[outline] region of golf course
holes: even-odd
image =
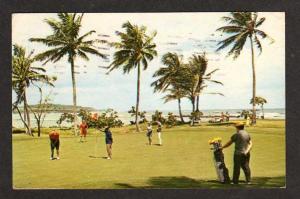
[[[112,160],[106,160],[105,134],[95,129],[88,129],[87,141],[81,143],[78,136],[74,136],[72,129],[68,130],[57,129],[60,133],[60,160],[50,160],[50,147],[48,134],[51,129],[43,128],[41,137],[33,137],[23,134],[13,134],[13,185],[14,189],[56,188],[61,189],[109,189],[114,188],[118,189],[139,188],[236,188],[240,187],[249,188],[274,188],[285,187],[285,120],[258,120],[256,126],[246,127],[251,137],[253,144],[251,152],[250,166],[252,174],[252,184],[243,184],[244,176],[242,169],[240,177],[241,183],[237,185],[218,183],[214,165],[212,152],[208,143],[211,138],[218,137],[222,138],[223,145],[229,140],[235,129],[232,125],[203,123],[198,126],[181,125],[170,128],[163,127],[162,135],[163,143],[162,147],[157,145],[157,132],[153,132],[153,145],[147,145],[146,125],[141,125],[141,132],[137,133],[134,125],[111,129],[114,141],[112,149]],[[228,148],[223,150],[230,177],[232,177],[234,144]]]

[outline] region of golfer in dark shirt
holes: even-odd
[[[247,183],[250,184],[251,178],[251,173],[249,165],[250,157],[250,151],[252,147],[252,142],[250,136],[244,129],[244,124],[242,123],[237,123],[235,126],[237,131],[231,138],[221,149],[229,147],[232,143],[235,143],[234,159],[233,178],[233,183],[237,185],[239,181],[240,169],[241,168],[243,169]]]
[[[107,159],[112,159],[112,145],[113,141],[112,134],[110,130],[110,128],[111,127],[107,126],[104,131],[105,135],[105,139],[107,152],[108,156]]]

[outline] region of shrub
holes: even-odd
[[[81,119],[86,121],[89,127],[98,128],[102,128],[108,125],[111,127],[120,127],[124,125],[122,121],[119,119],[118,118],[118,113],[112,109],[107,109],[105,112],[98,116],[97,112],[93,114],[86,110],[81,109],[78,114],[78,115]]]
[[[139,122],[140,123],[145,123],[147,122],[146,115],[146,111],[141,111],[143,112],[138,112]],[[132,109],[127,112],[131,114],[131,117],[135,116],[136,112],[135,107],[133,106],[130,108]],[[134,121],[130,121],[130,122],[132,125],[136,123]]]
[[[168,117],[166,121],[167,127],[171,127],[177,125],[178,122],[175,116],[176,115],[172,115],[174,114],[170,112],[168,113]]]
[[[156,110],[154,114],[152,116],[152,120],[153,122],[158,121],[162,123],[163,124],[167,123],[166,122],[166,119],[162,116],[162,112],[161,112],[157,110]]]

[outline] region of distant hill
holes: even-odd
[[[48,109],[47,108],[47,112],[72,112],[73,110],[73,105],[69,105],[55,104],[48,104],[50,105]],[[83,109],[89,111],[98,111],[97,109],[90,107],[77,106],[77,110]],[[38,105],[28,105],[34,110],[38,108]],[[21,106],[19,107],[21,112],[23,112],[23,107]]]

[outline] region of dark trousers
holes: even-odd
[[[238,184],[239,180],[240,170],[241,167],[243,169],[247,183],[251,181],[251,173],[249,165],[250,157],[250,153],[247,154],[235,154],[234,157],[234,161],[233,178],[233,183]]]
[[[58,152],[59,149],[59,147],[60,143],[59,140],[56,140],[50,139],[51,154],[52,159],[54,155],[54,150],[55,148]]]

